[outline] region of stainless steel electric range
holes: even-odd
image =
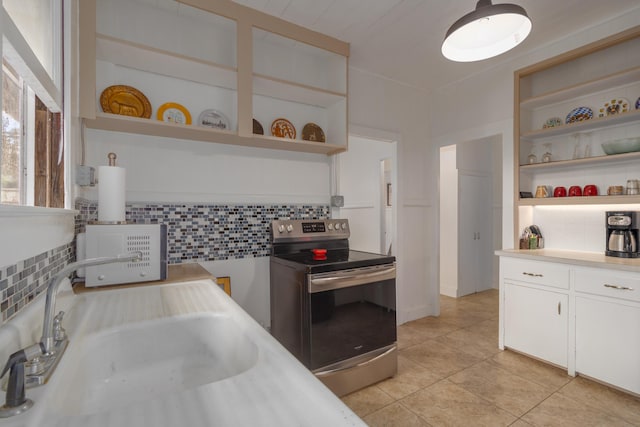
[[[349,223],[344,218],[323,220],[273,220],[271,233],[273,247],[270,262],[270,287],[271,333],[277,339],[337,395],[341,396],[394,375],[397,371],[396,296],[396,274],[395,257],[349,249]]]

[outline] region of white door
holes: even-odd
[[[504,283],[504,345],[511,348],[563,367],[567,367],[568,353],[568,296],[564,294],[507,283]]]
[[[459,208],[458,263],[459,278],[458,285],[458,295],[463,296],[492,288],[492,280],[493,256],[492,183],[490,177],[473,175],[459,174],[459,197],[458,204]]]

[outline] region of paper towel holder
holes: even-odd
[[[92,220],[87,222],[87,224],[96,225],[124,225],[128,224],[126,220],[121,220],[107,221],[97,219],[99,220]],[[108,160],[108,167],[116,167],[116,162],[117,156],[115,152],[111,152],[107,154]],[[99,185],[99,178],[97,182]]]

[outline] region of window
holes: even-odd
[[[22,92],[23,82],[14,70],[3,61],[2,72],[2,149],[0,153],[0,203],[18,205],[24,204],[24,198],[21,191],[21,184],[23,164],[22,123]]]
[[[3,0],[0,11],[2,23],[2,89],[0,93],[2,98],[2,144],[0,154],[0,205],[21,205],[64,208],[64,164],[62,106],[62,4],[60,0]]]

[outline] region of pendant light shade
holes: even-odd
[[[449,28],[442,46],[442,53],[447,59],[460,62],[469,62],[481,60],[493,57],[512,49],[519,44],[529,35],[532,26],[531,21],[522,7],[512,4],[501,4],[493,5],[491,0],[479,0],[476,5],[476,9],[458,20]]]

